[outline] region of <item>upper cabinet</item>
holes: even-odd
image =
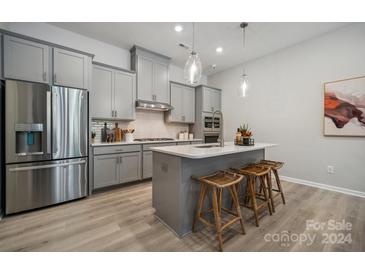
[[[114,105],[115,115],[117,119],[130,120],[135,120],[135,74],[117,70],[115,70],[114,75]]]
[[[170,58],[150,51],[136,46],[131,49],[131,66],[132,70],[136,71],[137,75],[137,99],[142,100],[150,101],[154,101],[168,104],[170,100],[169,95],[169,68]]]
[[[92,118],[122,120],[135,120],[135,88],[136,86],[135,73],[130,72],[97,63],[93,64],[92,76],[93,74],[92,83],[92,89],[90,93],[90,115]]]
[[[170,92],[171,104],[174,108],[168,113],[167,120],[168,122],[191,123],[195,123],[195,90],[193,87],[182,84],[171,82],[170,87]]]
[[[221,110],[221,90],[219,89],[209,87],[202,85],[196,87],[196,89],[197,111],[209,112],[213,112],[217,110]]]
[[[49,83],[50,76],[49,69],[49,46],[47,45],[34,42],[10,36],[4,34],[4,78],[7,78],[34,82]]]
[[[74,52],[57,48],[53,48],[53,83],[56,85],[85,89],[89,89],[89,83],[91,64],[91,57]]]
[[[91,84],[91,69],[92,55],[75,50],[66,48],[50,43],[32,38],[15,34],[13,35],[3,35],[3,77],[7,79],[23,80],[33,82],[45,83],[74,88],[85,89],[89,89]]]

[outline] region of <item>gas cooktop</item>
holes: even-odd
[[[175,139],[171,138],[137,138],[139,139],[134,139],[134,141],[143,141],[141,142],[148,141],[171,141],[169,140],[173,141]]]

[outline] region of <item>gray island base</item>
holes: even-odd
[[[265,148],[275,146],[274,144],[257,144],[251,147],[242,147],[236,146],[232,143],[228,143],[225,147],[218,147],[202,148],[202,145],[192,145],[169,147],[160,147],[152,148],[153,154],[152,202],[155,209],[155,215],[179,237],[182,237],[191,232],[196,205],[200,189],[200,183],[190,178],[192,175],[199,176],[210,174],[218,170],[227,169],[233,167],[240,167],[248,164],[255,163],[265,158]]]

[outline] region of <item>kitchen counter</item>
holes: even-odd
[[[164,224],[174,231],[178,237],[182,237],[191,232],[192,225],[195,214],[195,210],[200,190],[200,183],[190,177],[193,175],[198,177],[201,176],[211,174],[219,170],[226,170],[230,168],[237,168],[258,162],[265,158],[265,150],[277,146],[277,145],[269,143],[257,143],[253,146],[236,146],[232,143],[226,143],[224,147],[214,146],[219,144],[206,144],[182,146],[162,147],[151,147],[153,160],[152,195],[152,204],[155,209],[155,216]],[[229,207],[231,202],[226,192],[223,196],[223,204]],[[212,147],[202,147],[212,145]]]
[[[270,147],[276,146],[276,144],[264,143],[258,143],[252,146],[237,146],[232,142],[226,142],[224,147],[220,147],[218,143],[210,144],[204,144],[183,146],[163,147],[152,147],[151,150],[154,151],[191,159],[199,159],[212,157],[224,155],[231,154],[246,152],[263,149]],[[213,145],[215,147],[208,147]],[[206,146],[208,148],[202,148]]]
[[[100,142],[92,143],[89,145],[93,147],[102,146],[112,146],[125,145],[144,144],[163,143],[172,143],[177,142],[175,143],[186,142],[201,142],[204,140],[202,139],[183,140],[177,139],[172,139],[174,140],[169,140],[151,141],[138,141],[126,142],[124,141],[120,142],[104,143]]]

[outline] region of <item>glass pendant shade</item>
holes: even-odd
[[[200,82],[202,71],[202,65],[199,56],[196,52],[192,51],[185,65],[184,70],[184,77],[187,83],[192,84],[196,84]]]
[[[240,83],[239,92],[239,97],[242,97],[243,98],[247,96],[247,91],[248,85],[246,77],[246,75],[242,75]]]

